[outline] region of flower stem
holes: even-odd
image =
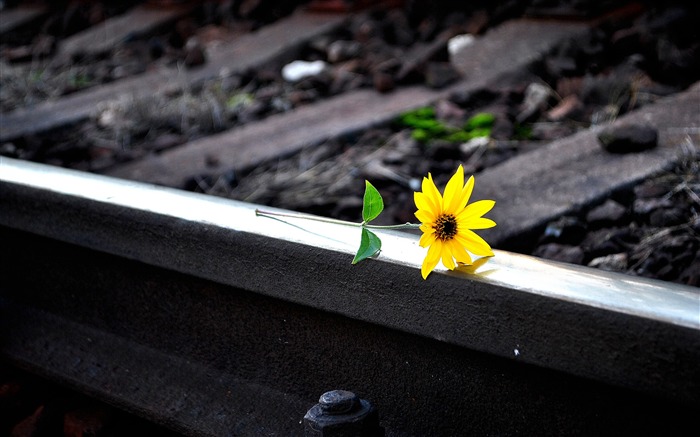
[[[395,225],[370,225],[365,222],[359,223],[351,222],[342,220],[299,213],[289,213],[266,211],[261,210],[256,208],[255,212],[256,216],[269,217],[273,218],[276,217],[297,218],[321,222],[356,227],[364,227],[370,229],[418,229],[420,224],[407,223]]]
[[[414,223],[406,222],[406,223],[394,225],[370,225],[365,223],[361,224],[368,229],[419,229],[420,225]]]

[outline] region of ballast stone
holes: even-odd
[[[658,134],[657,129],[647,126],[631,124],[633,125],[623,125],[606,128],[598,135],[598,139],[603,148],[610,153],[633,153],[651,149],[656,147],[658,138]]]

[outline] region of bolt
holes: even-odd
[[[333,415],[349,413],[357,409],[360,404],[359,397],[350,391],[340,390],[335,390],[324,393],[319,400],[319,404],[324,412]]]
[[[368,401],[361,399],[352,392],[343,390],[335,390],[324,393],[320,398],[319,402],[308,411],[304,417],[304,424],[305,436],[310,437],[382,437],[386,434],[384,430],[379,424],[378,413]]]

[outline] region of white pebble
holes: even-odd
[[[469,46],[475,41],[475,37],[470,34],[463,34],[450,38],[448,41],[448,52],[450,56],[453,56],[465,47]]]
[[[282,75],[285,80],[289,82],[295,82],[304,78],[317,75],[323,71],[328,66],[325,62],[320,60],[309,62],[307,61],[297,60],[285,65],[282,69]]]

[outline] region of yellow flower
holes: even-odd
[[[429,172],[428,178],[423,178],[421,192],[414,192],[414,200],[418,209],[414,215],[421,221],[420,229],[423,233],[419,242],[420,247],[429,247],[421,269],[424,280],[440,261],[450,270],[456,268],[456,262],[469,265],[473,263],[468,251],[477,256],[494,256],[491,248],[482,238],[472,231],[472,229],[486,229],[495,226],[495,221],[481,217],[493,208],[495,200],[481,200],[467,205],[474,186],[473,175],[464,185],[464,171],[461,165],[445,186],[444,197],[439,192]]]

